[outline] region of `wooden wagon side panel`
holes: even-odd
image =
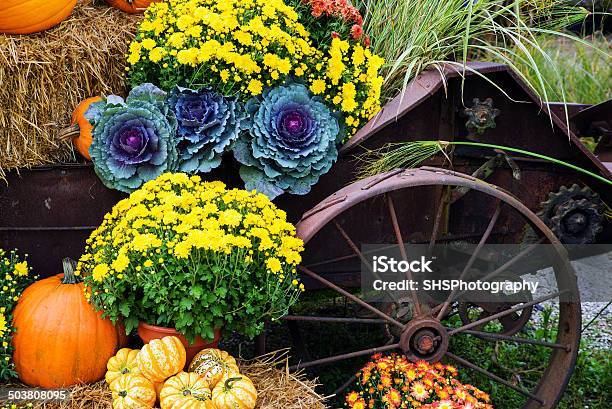
[[[7,184],[0,187],[0,245],[4,248],[18,248],[21,252],[29,254],[29,263],[38,274],[45,275],[55,274],[61,271],[62,257],[79,258],[83,250],[86,238],[101,222],[105,213],[125,195],[119,192],[108,189],[100,182],[91,166],[63,166],[65,167],[41,168],[9,173]]]

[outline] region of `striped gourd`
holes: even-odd
[[[236,361],[233,357],[226,352],[215,348],[208,348],[199,352],[192,361],[189,367],[189,372],[194,372],[199,374],[207,380],[212,388],[214,388],[221,378],[228,374],[238,373],[239,371]]]
[[[146,377],[153,382],[161,382],[183,370],[186,362],[186,351],[180,340],[174,336],[168,336],[161,339],[155,339],[151,341],[143,347],[138,355],[138,366],[141,373]]]

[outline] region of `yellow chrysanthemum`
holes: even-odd
[[[102,263],[95,266],[92,273],[92,277],[94,281],[102,282],[108,275],[109,273],[109,268],[107,264]]]
[[[7,323],[4,314],[0,313],[0,338],[2,338],[7,329]]]
[[[29,269],[26,261],[21,261],[23,262],[16,263],[14,269],[14,274],[18,276],[26,276],[28,273]]]
[[[282,271],[282,265],[279,259],[273,257],[266,260],[266,265],[267,269],[273,273],[278,273]]]

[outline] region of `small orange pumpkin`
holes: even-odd
[[[156,400],[156,394],[154,388],[153,383],[141,375],[135,374],[126,374],[119,377],[111,383],[110,390],[112,391],[113,409],[144,409],[153,407]]]
[[[239,374],[231,374],[222,378],[212,392],[212,400],[216,409],[254,409],[256,404],[257,396],[257,391],[251,380],[246,376]]]
[[[151,340],[148,344],[144,345],[138,355],[138,367],[143,375],[153,382],[161,382],[183,370],[186,362],[186,351],[181,341],[176,336],[167,336],[163,338]]]
[[[125,12],[132,14],[143,12],[150,4],[156,1],[161,1],[159,0],[106,0],[109,5]]]
[[[67,18],[72,12],[78,0],[2,0],[0,3],[0,33],[15,34],[30,34],[46,30],[58,24]]]
[[[160,405],[162,409],[216,409],[211,400],[211,391],[206,381],[199,375],[195,373],[190,373],[182,372],[177,375],[170,378],[165,382],[160,394]]]
[[[226,352],[215,348],[206,348],[197,354],[189,365],[189,371],[197,373],[204,377],[204,379],[210,383],[211,388],[214,388],[219,381],[227,374],[238,373],[239,371],[235,358],[234,358]]]
[[[72,116],[70,127],[61,130],[58,136],[60,140],[71,140],[79,153],[88,160],[92,160],[89,153],[89,148],[92,142],[92,135],[93,127],[88,120],[84,116],[91,104],[102,100],[102,98],[98,96],[88,98],[82,101],[75,109]]]
[[[16,332],[13,341],[15,349],[13,358],[19,378],[28,385],[49,388],[67,387],[79,383],[91,383],[101,379],[105,376],[107,361],[117,352],[119,340],[117,330],[110,320],[102,318],[87,301],[84,295],[84,286],[79,277],[74,275],[74,261],[64,258],[64,273],[35,282],[23,292],[15,309],[13,323],[16,328]]]

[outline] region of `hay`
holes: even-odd
[[[262,356],[255,360],[239,363],[240,370],[252,380],[258,392],[258,401],[256,409],[325,409],[324,398],[315,392],[316,382],[305,377],[303,373],[289,373],[287,351],[282,352],[275,352]]]
[[[80,0],[69,19],[52,29],[42,33],[28,36],[0,35],[0,178],[12,168],[75,160],[71,143],[57,141],[58,130],[68,125],[73,109],[84,97],[112,93],[125,94],[125,89],[123,77],[127,47],[142,16],[132,16],[109,7],[106,3],[93,4],[92,0]]]
[[[285,351],[268,354],[255,360],[239,362],[240,370],[254,382],[258,392],[258,397],[256,409],[325,409],[324,398],[315,392],[316,382],[308,379],[302,373],[288,373],[288,358]],[[72,389],[70,400],[60,403],[35,403],[33,409],[112,409],[111,393],[105,383],[101,381],[93,385],[78,386]]]
[[[90,385],[82,385],[71,388],[70,398],[66,401],[54,403],[35,402],[32,409],[112,409],[112,395],[104,380],[97,383]]]

